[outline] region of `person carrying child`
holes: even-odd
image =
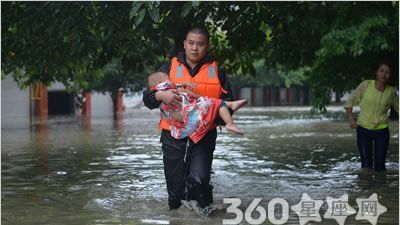
[[[174,138],[181,139],[189,136],[194,143],[197,143],[207,132],[214,124],[215,119],[219,116],[226,124],[225,126],[227,130],[236,134],[243,135],[242,131],[236,126],[228,109],[235,111],[246,104],[248,100],[228,101],[224,101],[220,99],[201,96],[189,90],[196,87],[196,85],[190,82],[186,82],[183,84],[174,84],[169,78],[168,74],[160,72],[152,73],[148,78],[149,90],[165,91],[170,89],[174,89],[178,90],[179,95],[182,99],[182,103],[181,107],[172,106],[172,107],[162,102],[160,109],[163,117],[167,120],[170,125],[171,130],[171,134]]]
[[[164,171],[167,186],[168,196],[168,205],[171,210],[178,209],[182,204],[189,201],[193,209],[200,215],[206,216],[212,211],[213,197],[213,187],[210,183],[211,170],[214,150],[216,145],[217,133],[216,128],[218,124],[223,124],[222,119],[217,119],[204,136],[195,144],[190,138],[176,139],[171,134],[171,129],[167,120],[161,118],[159,126],[161,129],[161,136],[160,140],[162,144]],[[178,54],[170,60],[163,63],[156,71],[167,73],[172,82],[182,84],[186,82],[191,82],[197,85],[192,91],[202,96],[206,96],[231,101],[234,99],[228,78],[225,72],[217,65],[217,61],[208,53],[210,46],[209,38],[210,36],[206,29],[199,27],[195,27],[188,30],[185,36],[183,43],[184,51]],[[182,99],[175,88],[164,91],[152,90],[148,88],[143,93],[143,103],[150,109],[154,109],[159,108],[162,102],[169,106],[178,108],[182,106]]]

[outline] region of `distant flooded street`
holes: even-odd
[[[156,128],[159,118],[159,110],[133,109],[124,113],[119,121],[114,121],[112,116],[100,116],[88,119],[81,116],[64,116],[50,117],[46,123],[38,123],[29,128],[28,124],[12,118],[2,118],[1,142],[2,172],[2,223],[10,225],[42,224],[62,225],[81,224],[222,224],[222,218],[229,218],[224,210],[217,211],[205,219],[183,207],[173,211],[168,210],[166,185],[165,183],[159,134]],[[390,121],[390,146],[386,165],[388,170],[379,174],[360,170],[355,131],[349,128],[344,110],[340,107],[330,107],[327,115],[311,115],[308,107],[247,107],[234,114],[234,119],[246,135],[240,136],[218,131],[217,147],[214,153],[213,170],[211,182],[214,187],[214,201],[222,203],[223,198],[233,197],[242,199],[243,212],[254,198],[263,198],[261,205],[266,208],[269,200],[279,197],[286,199],[291,206],[299,202],[303,193],[307,193],[313,199],[324,200],[320,217],[328,207],[325,201],[328,197],[338,198],[344,194],[349,194],[349,204],[358,211],[356,198],[362,197],[367,198],[374,193],[378,194],[380,203],[388,210],[379,217],[378,224],[398,225],[399,205],[399,130],[398,121]],[[367,220],[357,221],[354,215],[347,218],[346,224],[369,224]],[[298,216],[291,211],[288,224],[299,224]],[[338,224],[334,219],[323,219],[322,223],[311,224]]]

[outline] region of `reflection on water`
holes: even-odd
[[[222,219],[230,217],[222,210],[218,210],[208,218],[201,218],[183,207],[170,212],[167,207],[167,197],[158,132],[155,127],[159,113],[145,109],[136,109],[125,113],[120,120],[115,121],[110,117],[89,118],[70,116],[49,118],[48,122],[38,123],[28,129],[16,121],[2,120],[2,222],[6,224],[222,224]],[[241,198],[243,211],[255,197],[264,199],[260,204],[266,208],[269,200],[278,197],[286,199],[290,205],[298,204],[303,193],[308,193],[311,198],[325,200],[327,196],[337,198],[346,193],[349,195],[349,204],[358,210],[355,198],[368,197],[373,193],[377,193],[381,204],[389,209],[379,219],[379,224],[398,224],[398,165],[398,122],[390,123],[391,140],[386,172],[378,173],[360,170],[354,131],[348,128],[344,112],[339,108],[329,108],[329,113],[324,116],[308,114],[309,108],[287,107],[245,108],[233,116],[245,134],[242,138],[223,131],[218,135],[217,146],[214,155],[212,181],[216,202],[220,204],[225,196]],[[292,211],[288,224],[298,224],[298,217]],[[350,216],[345,224],[356,224],[355,216]],[[320,224],[337,224],[334,220],[326,219]],[[321,213],[328,208],[324,202]]]

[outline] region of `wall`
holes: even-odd
[[[29,127],[29,89],[21,90],[18,87],[16,83],[12,78],[10,74],[3,80],[1,80],[1,120],[2,126],[6,124],[9,125],[13,124],[15,126],[19,126],[21,125]]]

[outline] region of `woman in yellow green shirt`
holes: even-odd
[[[396,93],[396,89],[388,84],[391,73],[390,66],[386,63],[380,63],[376,75],[376,80],[367,80],[362,82],[356,89],[353,94],[349,97],[344,106],[347,112],[349,122],[352,129],[357,129],[357,143],[361,160],[361,168],[372,168],[378,171],[386,170],[385,163],[389,142],[388,115],[388,111],[392,105],[398,113],[398,104],[399,99]],[[353,117],[352,109],[354,105],[360,105],[360,112],[356,122]]]

